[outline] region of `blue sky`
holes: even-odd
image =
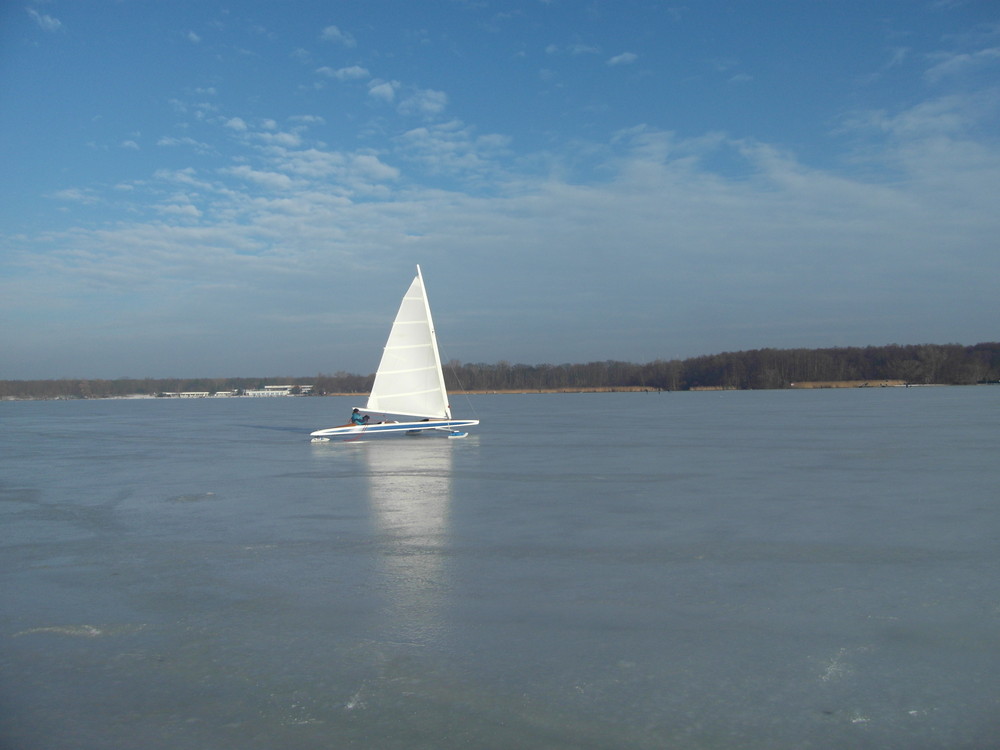
[[[0,4],[0,201],[0,378],[286,375],[374,371],[393,314],[418,262],[423,269],[445,358],[471,362],[561,363],[616,359],[640,362],[744,349],[996,341],[1000,330],[1000,4],[983,0],[698,2],[489,0],[272,2],[26,0]]]

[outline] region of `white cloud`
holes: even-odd
[[[224,174],[228,174],[269,189],[283,191],[291,189],[294,185],[293,180],[286,175],[275,172],[255,170],[248,166],[242,165],[221,170]]]
[[[282,132],[258,132],[253,134],[253,138],[266,144],[292,148],[302,145],[303,141],[302,136],[296,132],[280,131]]]
[[[978,70],[1000,62],[1000,47],[994,47],[970,53],[938,53],[930,57],[938,62],[925,72],[925,78],[935,84],[945,78],[961,75]]]
[[[368,78],[370,74],[368,70],[360,66],[356,65],[335,69],[325,66],[317,69],[316,73],[342,81],[357,80]]]
[[[388,81],[376,80],[369,83],[369,95],[373,98],[381,100],[385,102],[390,103],[394,101],[397,89],[401,86],[397,81]]]
[[[181,204],[164,204],[156,207],[157,211],[162,214],[175,217],[196,219],[202,217],[202,212],[195,206],[189,203]]]
[[[156,170],[153,175],[156,180],[169,183],[173,183],[195,188],[205,192],[210,192],[216,189],[211,183],[198,178],[196,170],[190,167],[187,168],[175,170],[163,169]]]
[[[601,50],[598,46],[577,42],[563,46],[555,44],[550,44],[546,46],[545,51],[547,55],[556,55],[567,54],[572,55],[595,54],[599,54]]]
[[[189,137],[163,136],[157,140],[156,146],[169,147],[188,146],[200,153],[210,153],[214,149],[208,144]]]
[[[854,113],[845,120],[844,131],[877,131],[890,134],[897,138],[913,139],[946,134],[959,135],[989,118],[990,113],[1000,111],[1000,99],[991,94],[973,95],[955,94],[924,101],[894,114],[881,110]]]
[[[622,132],[609,149],[607,181],[581,184],[551,176],[518,175],[516,188],[508,191],[491,179],[496,195],[422,187],[412,163],[404,174],[374,153],[344,153],[318,148],[266,151],[260,168],[237,165],[218,176],[230,182],[231,194],[218,193],[211,213],[178,195],[160,203],[156,222],[114,225],[99,231],[82,228],[44,240],[57,246],[31,260],[54,288],[72,278],[72,296],[97,288],[123,296],[141,289],[159,299],[181,295],[196,317],[213,319],[222,294],[228,306],[247,296],[303,323],[297,334],[308,340],[332,324],[309,317],[332,279],[378,285],[399,283],[372,267],[399,266],[432,253],[443,274],[433,278],[447,289],[446,268],[459,268],[474,243],[479,284],[455,283],[437,322],[449,328],[449,349],[472,362],[512,357],[534,362],[555,355],[574,359],[581,335],[606,334],[597,300],[606,288],[629,288],[617,315],[644,336],[683,310],[693,329],[705,318],[732,349],[776,344],[775,339],[748,339],[739,326],[775,326],[781,313],[761,300],[781,299],[788,309],[809,309],[815,318],[837,318],[843,336],[873,336],[870,318],[853,327],[844,312],[858,305],[895,305],[911,280],[928,271],[928,257],[946,259],[938,287],[942,296],[953,292],[963,276],[955,271],[974,258],[963,246],[985,245],[998,229],[997,220],[978,224],[940,204],[934,188],[914,171],[894,185],[875,185],[810,168],[766,144],[735,141],[722,136],[690,141],[650,127]],[[455,122],[410,130],[397,146],[431,165],[469,176],[497,167],[495,149],[505,145],[501,136],[476,138],[472,128]],[[982,168],[979,185],[962,185],[971,164],[932,160],[923,152],[926,168],[950,170],[954,204],[964,204],[973,190],[992,196],[1000,186],[993,170]],[[397,180],[401,183],[369,203],[336,191],[334,184],[360,188],[365,180]],[[730,181],[705,169],[701,163],[723,154],[745,160],[747,176]],[[636,343],[624,335],[619,342],[599,338],[592,356],[632,358]],[[532,349],[515,349],[500,327],[523,333],[528,347],[536,320],[546,320],[545,340]],[[365,324],[372,302],[358,298],[349,307],[359,320],[335,323],[344,340]],[[553,283],[572,255],[584,255],[593,271],[576,269],[571,291]],[[591,331],[582,334],[551,312],[553,298],[577,311]],[[686,346],[727,347],[698,329],[703,342]],[[165,174],[181,181],[197,179],[191,170]],[[465,303],[480,312],[448,318]],[[211,293],[202,302],[192,288],[192,280]],[[676,341],[668,351],[655,348],[648,356],[674,356]],[[297,372],[327,365],[321,363],[293,365]],[[503,308],[491,309],[490,296],[503,300]],[[244,320],[259,320],[247,306]],[[364,368],[347,358],[346,369]],[[188,367],[207,368],[203,358]],[[461,342],[488,341],[482,348]],[[694,285],[701,299],[685,290]],[[720,316],[718,299],[727,300]]]
[[[464,181],[481,184],[486,178],[495,179],[499,182],[510,178],[504,175],[500,160],[509,144],[509,138],[497,135],[476,136],[472,128],[457,120],[411,129],[396,139],[402,154],[411,161],[418,164],[431,175],[450,175]]]
[[[726,57],[714,57],[709,62],[713,69],[718,72],[723,73],[739,67],[739,62],[736,58]]]
[[[342,31],[335,25],[331,25],[322,30],[321,37],[324,41],[334,42],[348,48],[354,48],[357,44],[355,39],[350,33]]]
[[[323,124],[325,121],[323,117],[315,115],[294,115],[288,118],[292,122],[303,123],[304,125],[319,124]]]
[[[367,179],[371,179],[377,181],[389,181],[398,179],[400,172],[397,168],[388,165],[382,162],[377,156],[369,154],[357,154],[352,157],[350,164],[353,171],[357,174]]]
[[[612,57],[607,61],[607,65],[612,66],[624,65],[633,63],[639,58],[635,53],[625,52],[616,56]]]
[[[270,155],[275,167],[281,171],[293,174],[297,177],[312,180],[322,180],[341,173],[345,167],[346,159],[343,153],[336,151],[331,151],[313,148],[295,150],[283,149],[277,149]]]
[[[189,41],[196,44],[202,42],[201,38],[198,34],[193,31],[187,31],[186,37]]]
[[[132,150],[140,150],[140,147],[136,141],[130,139],[121,142],[120,147],[125,149]]]
[[[402,114],[415,115],[429,117],[442,113],[448,104],[448,97],[444,92],[426,89],[418,91],[399,104],[399,110]]]
[[[400,175],[399,169],[383,162],[377,154],[365,152],[348,153],[311,148],[307,149],[276,149],[269,153],[268,157],[274,169],[293,175],[297,178],[329,185],[336,184],[350,190],[359,189],[359,182],[364,183],[361,188],[373,182],[395,181]]]
[[[997,96],[988,91],[931,99],[905,110],[856,113],[844,129],[861,143],[854,164],[877,153],[879,170],[817,169],[770,145],[715,132],[689,139],[649,126],[622,129],[612,138],[513,156],[509,135],[480,133],[462,121],[426,122],[391,139],[362,141],[370,148],[333,147],[310,137],[308,126],[324,119],[310,114],[271,119],[211,116],[190,127],[202,140],[164,135],[156,144],[209,150],[212,133],[235,151],[185,163],[183,152],[163,156],[172,164],[201,166],[157,170],[148,181],[51,193],[71,211],[96,203],[120,209],[116,218],[95,231],[97,210],[85,213],[63,233],[50,231],[25,241],[18,263],[34,269],[45,287],[83,296],[95,287],[128,296],[140,285],[174,299],[194,286],[254,288],[286,316],[307,318],[328,281],[363,266],[367,283],[382,283],[374,267],[396,266],[428,252],[447,269],[474,249],[479,273],[505,305],[553,326],[538,352],[579,335],[534,299],[589,313],[605,288],[629,288],[621,319],[640,319],[640,335],[684,315],[734,327],[779,316],[761,300],[781,300],[787,310],[806,309],[833,320],[855,305],[886,309],[906,300],[899,289],[916,285],[920,274],[942,279],[935,293],[944,296],[995,275],[996,263],[981,248],[993,250],[1000,228],[988,205],[1000,189],[1000,156],[987,138],[978,143],[971,135],[996,120]],[[438,118],[450,108],[446,93],[378,79],[367,88],[371,98],[398,106],[404,114]],[[489,328],[492,314],[510,330],[519,324],[511,313],[483,306],[477,336],[491,342],[484,361],[504,356],[504,332]],[[551,281],[581,255],[589,259],[565,291]],[[373,122],[388,129],[397,124],[382,112]],[[214,300],[198,310],[202,319],[212,319]],[[986,272],[959,273],[978,259]],[[575,165],[597,165],[582,177]],[[336,80],[338,70],[315,71]]]
[[[893,68],[902,65],[909,56],[911,52],[911,49],[907,47],[896,47],[891,49],[891,54],[889,62],[886,65],[887,68]]]
[[[69,188],[60,190],[52,194],[52,197],[62,201],[84,204],[93,204],[100,201],[90,189]]]
[[[57,19],[48,15],[40,14],[33,9],[29,8],[27,10],[28,14],[32,17],[41,29],[48,32],[53,32],[57,31],[62,27],[62,23]]]

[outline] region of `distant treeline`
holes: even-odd
[[[636,364],[614,361],[556,365],[488,364],[450,364],[444,369],[449,390],[552,390],[582,388],[647,388],[653,390],[687,390],[695,388],[762,389],[788,388],[794,383],[825,381],[877,381],[897,380],[915,384],[973,384],[1000,381],[1000,343],[982,343],[974,346],[944,345],[883,346],[879,347],[786,350],[770,349],[724,353],[687,359]]]
[[[952,345],[924,345],[818,349],[766,349],[710,355],[681,360],[659,360],[643,364],[613,361],[554,365],[531,365],[502,362],[491,364],[463,364],[452,360],[445,368],[446,383],[450,391],[518,391],[600,389],[690,390],[695,388],[776,389],[791,387],[794,383],[824,381],[902,381],[914,384],[948,384],[953,385],[1000,382],[1000,343],[983,343],[972,346]],[[185,392],[240,392],[277,384],[312,385],[314,395],[369,392],[374,376],[340,372],[308,377],[156,379],[0,381],[0,398],[93,398]]]

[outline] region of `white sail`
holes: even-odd
[[[368,411],[436,419],[451,419],[451,414],[431,314],[419,266],[416,276],[403,298],[391,329],[366,407]]]

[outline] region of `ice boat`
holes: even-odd
[[[314,431],[310,434],[314,442],[335,439],[357,439],[388,435],[416,434],[426,432],[444,432],[449,437],[466,437],[465,428],[479,424],[479,419],[453,419],[446,389],[433,322],[421,271],[417,265],[417,273],[403,298],[391,329],[364,412],[368,420],[362,424],[348,424]]]

